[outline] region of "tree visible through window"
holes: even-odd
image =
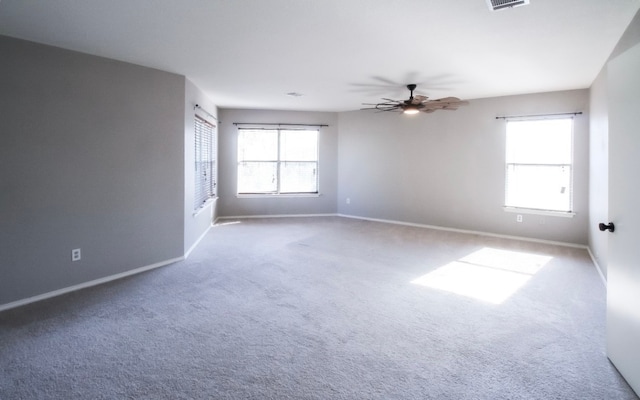
[[[318,129],[258,129],[238,128],[238,194],[313,194],[318,193]]]
[[[572,212],[572,198],[573,118],[560,118],[558,119],[508,120],[506,127],[506,185],[505,206],[510,207],[561,212]]]

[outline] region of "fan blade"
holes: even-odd
[[[423,103],[423,106],[427,108],[440,109],[457,109],[461,105],[467,105],[468,103],[467,101],[463,101],[457,98],[451,97],[446,98],[428,101]]]
[[[394,102],[384,102],[380,103],[361,103],[361,105],[379,107],[398,107],[399,105],[398,103]]]
[[[432,113],[438,110],[448,110],[450,111],[457,110],[459,106],[468,104],[468,101],[464,101],[456,97],[449,97],[432,100],[428,100],[428,97],[423,95],[416,95],[407,100],[395,100],[387,98],[381,98],[385,102],[379,103],[363,103],[361,104],[369,107],[361,108],[361,110],[376,110],[376,112],[402,112],[407,109],[415,109],[427,113]]]
[[[359,110],[375,110],[375,113],[379,113],[389,111],[396,111],[393,109],[382,109],[375,107],[370,107],[368,108],[362,108]]]
[[[458,98],[454,97],[445,97],[447,98],[443,98],[434,100],[431,101],[446,102],[457,102],[462,101]]]
[[[466,101],[460,99],[456,97],[448,97],[446,98],[445,98],[434,100],[431,101],[437,101],[437,102],[454,104],[463,105],[468,105],[469,103],[470,102]]]
[[[374,107],[370,107],[362,108],[363,109],[374,109],[380,111],[394,111],[400,109],[401,109],[401,105],[394,103],[380,103],[376,104],[364,103],[362,104],[365,105],[373,106]]]
[[[373,109],[377,110],[391,108],[395,108],[395,106],[386,105],[374,104],[376,105],[370,104],[362,104],[369,107],[364,107],[360,109],[362,110],[366,109],[375,110]]]
[[[422,106],[426,108],[432,108],[437,109],[441,108],[447,104],[450,104],[448,103],[439,102],[435,100],[431,101],[429,101],[422,103]]]
[[[422,109],[421,107],[421,111],[430,112],[436,111],[438,110],[442,110],[447,108],[447,105],[443,104],[430,104],[426,106],[425,105]]]

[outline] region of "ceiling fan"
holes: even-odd
[[[435,100],[428,100],[428,97],[421,95],[414,96],[413,92],[416,88],[416,84],[410,84],[406,86],[410,91],[410,98],[407,100],[395,100],[384,98],[385,102],[375,104],[371,103],[363,103],[363,105],[374,106],[361,109],[364,110],[371,110],[398,112],[402,112],[406,114],[416,114],[420,112],[431,113],[437,110],[456,110],[459,106],[468,104],[468,102],[455,97],[448,97]]]

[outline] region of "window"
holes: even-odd
[[[315,129],[258,129],[238,128],[238,194],[318,194],[318,141],[319,131]]]
[[[195,182],[194,205],[194,211],[202,208],[208,201],[216,196],[216,143],[215,126],[202,118],[196,115],[195,120]]]
[[[560,118],[558,119],[508,120],[506,126],[506,184],[505,207],[511,207],[547,211],[572,213],[572,174],[573,118]]]

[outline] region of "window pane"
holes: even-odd
[[[571,166],[543,166],[515,165],[509,164],[506,169],[507,188],[506,195],[506,206],[549,210],[562,211],[571,211]]]
[[[571,164],[572,152],[572,131],[573,119],[569,118],[559,119],[516,121],[508,121],[506,143],[507,152],[506,163],[532,164]]]
[[[273,193],[277,191],[277,183],[276,179],[277,171],[277,162],[240,162],[238,165],[238,193]]]
[[[280,138],[280,157],[281,161],[317,161],[318,153],[318,130],[282,130]]]
[[[317,162],[282,162],[280,174],[281,176],[281,193],[317,193]]]
[[[318,193],[318,179],[317,175],[318,161],[318,141],[319,133],[318,129],[238,129],[238,194],[263,193]]]
[[[238,161],[276,161],[278,157],[278,130],[263,130],[239,129],[238,134]]]

